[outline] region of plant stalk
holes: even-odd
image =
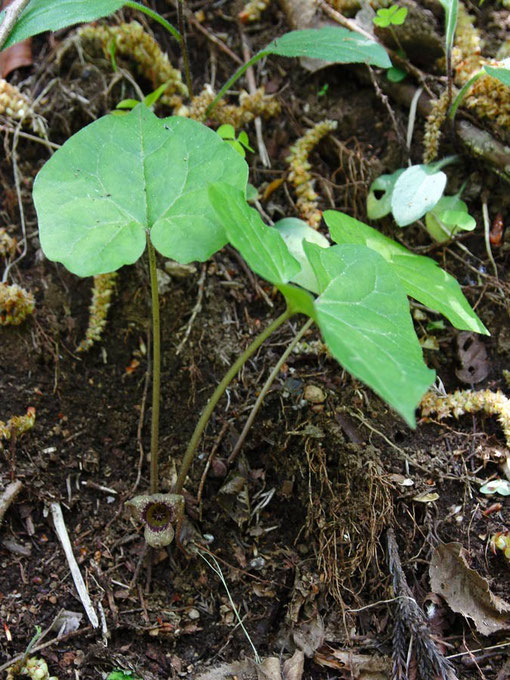
[[[204,431],[215,407],[230,383],[237,374],[241,368],[267,338],[293,315],[294,311],[288,309],[276,319],[263,331],[257,336],[247,348],[238,358],[228,371],[211,396],[195,428],[183,458],[174,491],[177,494],[181,493],[189,469],[192,463],[200,438]]]
[[[3,8],[4,17],[2,22],[0,25],[0,49],[3,47],[23,11],[28,4],[30,0],[13,0],[10,5]]]
[[[177,41],[181,42],[181,36],[179,32],[165,19],[159,14],[153,10],[139,3],[134,0],[125,0],[124,6],[134,9],[146,14],[166,29]]]
[[[303,326],[290,343],[274,367],[258,396],[253,408],[236,443],[234,448],[227,461],[230,466],[235,460],[242,446],[266,395],[281,369],[282,366],[298,343],[306,332],[315,321],[311,317]]]
[[[158,493],[159,489],[159,468],[158,463],[159,451],[158,447],[159,433],[160,395],[161,359],[160,340],[160,323],[159,300],[155,251],[150,239],[150,232],[146,232],[149,260],[150,282],[151,283],[152,315],[153,359],[152,384],[152,411],[150,461],[150,494]]]
[[[189,60],[189,55],[185,30],[184,19],[184,0],[178,0],[177,6],[178,22],[180,37],[179,42],[184,63],[185,77],[188,90],[188,95],[190,99],[193,97],[192,81]]]

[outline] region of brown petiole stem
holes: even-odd
[[[159,301],[155,251],[150,239],[150,233],[146,232],[149,260],[150,282],[151,283],[152,315],[153,359],[152,384],[152,411],[151,434],[150,463],[150,494],[158,493],[159,489],[159,477],[158,464],[159,450],[158,446],[159,430],[160,396],[161,359],[160,340],[160,324]]]

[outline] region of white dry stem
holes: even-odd
[[[94,628],[99,628],[99,623],[98,617],[92,603],[78,565],[75,559],[64,520],[61,505],[57,502],[52,502],[50,508],[56,532],[64,550],[75,586],[88,618]]]
[[[11,4],[3,10],[4,16],[2,23],[0,25],[0,49],[1,49],[15,25],[18,19],[30,0],[14,0]]]
[[[0,526],[4,516],[9,507],[18,495],[22,488],[22,483],[18,480],[7,485],[5,489],[0,495]]]

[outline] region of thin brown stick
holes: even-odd
[[[30,1],[31,0],[13,0],[10,5],[4,8],[4,18],[0,26],[0,49],[2,48],[23,11]]]

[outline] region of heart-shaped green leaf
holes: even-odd
[[[244,192],[222,183],[218,183],[209,186],[209,198],[218,218],[222,223],[229,240],[255,272],[273,284],[284,284],[293,278],[300,270],[300,265],[291,255],[287,246],[277,230],[264,224],[258,212],[247,204]]]
[[[315,302],[318,324],[332,354],[352,375],[363,381],[399,412],[412,427],[415,423],[414,411],[434,379],[434,372],[426,367],[409,311],[409,305],[404,288],[383,257],[368,247],[357,245],[345,245],[324,250],[319,254],[330,275],[339,272]]]
[[[323,215],[334,241],[339,244],[348,243],[363,244],[381,254],[392,266],[394,273],[398,276],[408,295],[430,308],[445,315],[455,327],[464,330],[468,330],[488,335],[488,331],[474,312],[463,294],[457,281],[442,269],[431,258],[415,255],[401,245],[381,234],[376,230],[344,214],[334,211],[325,211]]]
[[[367,198],[367,215],[369,219],[379,219],[387,215],[391,212],[391,204],[394,187],[399,177],[401,176],[405,169],[401,168],[391,174],[382,175],[375,179],[371,184]]]
[[[391,209],[396,222],[400,226],[406,226],[418,220],[436,205],[443,193],[448,178],[444,172],[435,170],[432,166],[422,165],[408,167],[400,176],[395,184],[391,199]]]
[[[84,128],[65,143],[44,166],[36,178],[33,195],[39,221],[41,245],[48,259],[62,262],[73,273],[84,276],[114,271],[123,265],[135,262],[144,250],[148,230],[155,248],[164,255],[182,263],[206,259],[226,243],[226,235],[209,202],[207,187],[209,182],[224,181],[245,192],[248,168],[243,159],[208,128],[197,122],[179,117],[159,119],[143,103],[125,116],[106,116]]]

